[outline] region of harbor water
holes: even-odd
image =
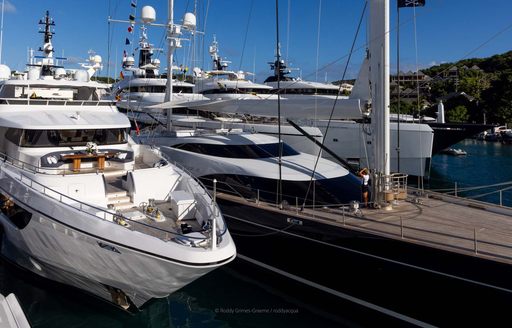
[[[442,154],[435,155],[432,160],[432,165],[430,181],[425,184],[425,188],[436,190],[443,192],[448,192],[453,195],[456,191],[458,196],[468,197],[478,200],[506,206],[512,206],[512,169],[512,145],[498,142],[483,141],[474,139],[467,139],[451,147],[465,150],[468,155],[457,156]]]
[[[0,264],[0,290],[2,294],[16,293],[21,305],[33,327],[259,327],[372,327],[383,318],[368,309],[348,304],[337,313],[325,311],[321,301],[313,296],[298,298],[291,291],[296,286],[284,284],[270,274],[264,274],[242,260],[237,260],[202,277],[167,298],[150,301],[139,313],[129,314],[101,300],[76,289],[46,280],[1,259]],[[454,146],[467,152],[466,156],[436,155],[433,159],[430,179],[424,187],[454,193],[456,185],[458,195],[471,197],[481,200],[512,206],[512,190],[501,184],[512,180],[512,173],[509,169],[512,164],[512,145],[468,139]],[[474,189],[472,187],[497,185],[497,186]],[[338,266],[333,262],[333,271]]]

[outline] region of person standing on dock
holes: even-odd
[[[367,168],[363,168],[363,169],[359,171],[359,175],[362,179],[362,197],[364,204],[365,207],[368,207],[369,191],[369,182],[370,178],[369,171]]]

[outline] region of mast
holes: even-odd
[[[168,5],[168,38],[167,75],[166,93],[165,94],[164,102],[172,102],[173,98],[173,89],[172,72],[173,54],[176,47],[176,43],[179,43],[175,37],[174,24],[173,18],[174,4],[174,0],[169,0]],[[167,112],[167,129],[170,130],[171,129],[172,109],[171,105]]]
[[[389,47],[389,0],[370,0],[370,78],[372,89],[372,125],[374,132],[373,146],[374,162],[374,171],[377,176],[389,176],[390,172],[390,139],[389,106],[390,102],[389,85],[389,68],[390,64]],[[385,191],[389,189],[389,186],[385,184],[380,191]]]
[[[3,40],[3,28],[4,14],[5,4],[5,0],[2,0],[1,13],[0,38],[0,65],[2,61]]]
[[[196,18],[194,14],[190,13],[185,13],[182,25],[174,24],[174,0],[169,0],[168,5],[168,20],[167,31],[168,47],[167,78],[166,91],[164,101],[170,103],[167,112],[167,130],[171,129],[171,127],[173,92],[172,68],[173,62],[173,54],[176,49],[181,48],[181,41],[180,37],[182,34],[182,29],[191,33],[195,33],[196,25]]]
[[[277,93],[278,100],[277,104],[278,108],[278,129],[279,155],[278,159],[279,169],[278,192],[278,196],[277,200],[280,208],[282,207],[282,162],[283,144],[281,140],[281,117],[280,96],[280,92]],[[281,71],[280,47],[279,34],[279,16],[278,7],[280,1],[276,0],[276,47],[277,51],[276,58],[276,70],[279,72]],[[277,87],[280,91],[280,82],[281,78],[279,74],[277,80]]]

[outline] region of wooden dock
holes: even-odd
[[[404,241],[458,253],[492,260],[512,265],[512,209],[491,204],[433,192],[424,192],[420,195],[414,190],[409,192],[406,200],[395,202],[391,209],[377,209],[363,208],[358,213],[347,208],[308,208],[301,211],[294,207],[279,209],[274,205],[261,202],[250,201],[231,195],[218,193],[216,197],[245,204],[253,202],[255,206],[282,213],[287,213],[296,218],[319,221],[336,226],[370,233]]]

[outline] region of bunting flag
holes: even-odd
[[[131,14],[129,16],[129,20],[131,21],[135,21],[135,16]]]
[[[131,43],[129,39],[127,38],[126,37],[125,44],[126,45],[130,45]]]
[[[397,0],[398,2],[398,8],[409,7],[421,7],[425,6],[425,1],[427,0]]]
[[[126,50],[123,50],[123,57],[127,57],[127,55]]]
[[[132,33],[133,29],[134,28],[130,25],[128,28],[128,32],[131,33]]]
[[[131,3],[131,7],[136,8],[137,6],[136,1],[134,1],[132,0]]]

